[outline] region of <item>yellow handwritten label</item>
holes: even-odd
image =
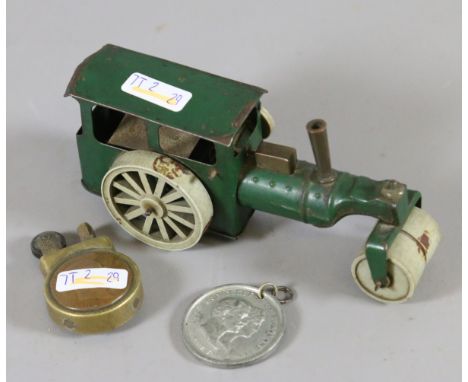
[[[131,74],[121,86],[121,90],[127,93],[157,105],[175,112],[181,111],[190,100],[192,97],[192,93],[183,89],[178,88],[143,74],[136,72]]]
[[[57,276],[56,289],[59,292],[63,292],[81,289],[97,288],[123,289],[127,286],[128,278],[128,271],[124,269],[108,268],[88,268],[86,269],[77,269],[60,272]]]

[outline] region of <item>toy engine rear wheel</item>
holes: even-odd
[[[355,259],[352,265],[352,274],[355,281],[363,292],[373,299],[386,303],[394,303],[403,302],[411,298],[427,264],[433,255],[437,247],[440,240],[440,232],[437,222],[426,212],[416,207],[411,212],[406,222],[392,244],[387,254],[389,275],[391,283],[389,287],[381,288],[376,289],[373,281],[365,254],[361,255]]]
[[[268,138],[275,127],[275,122],[272,116],[268,110],[265,107],[261,106],[260,113],[261,122],[262,130],[262,136],[264,139]]]
[[[130,234],[146,244],[165,250],[182,250],[192,247],[199,241],[209,224],[213,214],[213,207],[209,194],[201,181],[189,170],[173,159],[150,151],[135,150],[120,155],[103,178],[101,187],[102,197],[109,212],[116,221]]]

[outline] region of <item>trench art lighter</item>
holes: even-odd
[[[220,235],[235,238],[241,234],[255,210],[278,215],[321,227],[329,227],[347,215],[359,214],[377,218],[377,223],[367,239],[362,252],[352,264],[352,274],[359,287],[369,296],[383,302],[402,302],[411,297],[429,260],[438,246],[440,235],[438,225],[421,207],[422,194],[395,180],[375,180],[332,169],[325,120],[314,119],[306,125],[316,163],[297,160],[295,148],[267,141],[274,124],[272,117],[262,105],[260,99],[266,90],[112,45],[106,45],[78,66],[65,93],[79,101],[82,122],[77,137],[83,184],[89,191],[101,195],[108,212],[123,229],[146,244],[165,250],[183,250],[194,246],[207,230]]]
[[[234,284],[219,286],[202,295],[192,303],[185,316],[183,323],[183,336],[186,347],[197,358],[211,366],[229,368],[245,366],[264,360],[276,350],[285,331],[286,326],[282,305],[292,300],[295,293],[288,287],[266,283],[258,287],[239,284]]]
[[[31,248],[34,255],[40,259],[40,268],[45,277],[45,286],[44,293],[49,313],[52,319],[59,325],[71,331],[82,333],[93,333],[113,330],[124,324],[132,318],[140,308],[143,297],[143,291],[139,270],[136,264],[128,257],[115,251],[114,247],[110,239],[104,236],[96,237],[93,230],[86,222],[78,226],[78,232],[81,242],[66,247],[65,238],[59,233],[50,231],[39,234],[31,241]]]

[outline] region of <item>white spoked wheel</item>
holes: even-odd
[[[261,106],[260,113],[261,122],[262,130],[262,135],[264,139],[265,139],[270,136],[271,133],[275,127],[275,122],[272,116],[268,110],[265,107]]]
[[[398,234],[387,253],[389,275],[391,282],[390,286],[376,289],[373,281],[365,254],[361,255],[355,259],[352,265],[352,273],[355,281],[364,293],[376,300],[386,303],[398,303],[403,302],[411,298],[428,262],[432,257],[440,241],[440,233],[438,225],[432,217],[426,212],[416,207],[414,207],[402,228],[401,232]]]
[[[171,158],[149,151],[135,150],[123,154],[118,157],[104,177],[101,186],[102,197],[108,210],[114,219],[129,233],[136,238],[149,245],[166,250],[183,250],[191,247],[198,242],[209,224],[213,214],[213,206],[209,195],[203,184],[193,173]]]

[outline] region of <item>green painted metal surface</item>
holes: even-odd
[[[313,175],[315,166],[305,161],[300,161],[294,174],[290,175],[278,173],[265,169],[253,168],[246,175],[239,187],[239,201],[245,206],[293,219],[298,220],[321,227],[327,227],[333,225],[344,216],[354,214],[369,215],[377,218],[381,221],[398,225],[400,221],[406,219],[407,211],[402,211],[403,216],[398,215],[398,210],[381,196],[381,189],[384,183],[372,180],[365,177],[355,176],[348,173],[339,172],[336,181],[330,184],[322,184],[315,181]]]
[[[171,156],[195,173],[204,184],[210,195],[213,203],[214,214],[209,229],[214,232],[233,238],[235,238],[242,232],[251,216],[254,211],[250,208],[239,203],[237,196],[237,188],[246,160],[246,156],[249,148],[257,142],[256,137],[261,134],[261,127],[258,120],[257,126],[250,136],[250,138],[241,152],[237,153],[232,149],[219,144],[215,145],[216,155],[216,164],[210,165],[186,158]],[[158,126],[153,129],[154,138],[150,140],[152,149],[157,152],[164,153],[164,150],[160,146],[159,141]],[[212,177],[209,175],[215,170],[216,176]]]
[[[82,123],[82,127],[77,134],[77,142],[82,174],[82,182],[85,188],[91,192],[98,194],[101,192],[101,180],[115,159],[123,150],[113,146],[103,144],[96,139],[93,133],[92,110],[93,104],[88,102],[80,102],[80,107]]]
[[[395,204],[382,196],[382,189],[387,181],[375,181],[366,177],[358,176],[343,172],[338,172],[336,180],[332,183],[322,184],[314,180],[315,165],[299,160],[295,174],[288,175],[254,167],[245,176],[239,186],[238,196],[241,204],[251,208],[297,220],[320,227],[328,227],[333,225],[339,220],[348,215],[365,215],[377,218],[378,223],[366,242],[366,253],[373,278],[385,285],[387,273],[386,253],[407,218],[411,210],[420,200],[420,194],[407,189]]]
[[[400,217],[398,221],[393,224],[387,224],[379,220],[367,239],[365,247],[365,252],[374,282],[380,282],[381,286],[385,286],[389,280],[387,277],[387,252],[397,235],[400,231],[413,207],[421,207],[421,196],[419,192],[411,190],[407,190],[405,194],[400,200],[397,206],[390,205],[389,208],[393,208],[400,213]]]
[[[147,123],[148,143],[151,150],[170,156],[163,151],[159,143],[159,127],[163,125],[188,132],[214,142],[217,161],[213,164],[202,163],[191,159],[174,156],[174,158],[192,171],[203,182],[211,197],[215,213],[210,224],[210,230],[235,238],[242,232],[255,209],[297,220],[320,227],[329,227],[346,215],[359,214],[375,217],[378,221],[366,244],[366,254],[373,279],[384,286],[387,280],[387,251],[406,220],[412,208],[421,204],[420,192],[405,189],[396,201],[383,196],[382,189],[387,181],[379,181],[338,171],[335,182],[323,184],[317,181],[315,165],[300,160],[293,174],[287,175],[270,170],[257,168],[251,157],[262,141],[260,117],[250,120],[250,127],[243,124],[251,110],[260,110],[259,98],[264,90],[173,63],[110,45],[107,45],[84,61],[77,69],[67,89],[67,95],[71,95],[80,102],[82,125],[77,137],[84,187],[99,195],[103,177],[117,156],[126,150],[96,139],[96,132],[102,127],[93,125],[93,105],[100,105],[145,119]],[[182,111],[176,112],[165,109],[121,91],[120,87],[132,72],[139,72],[193,92],[193,97]]]
[[[214,215],[209,228],[213,232],[234,238],[242,232],[253,212],[251,208],[239,204],[237,197],[237,186],[246,161],[247,150],[258,147],[261,134],[261,127],[259,123],[250,135],[243,150],[237,153],[232,149],[220,144],[216,144],[216,163],[211,165],[180,157],[173,157],[195,173],[204,184],[212,199],[214,210]],[[82,126],[77,135],[77,142],[82,173],[82,183],[87,190],[96,194],[101,194],[101,183],[104,176],[118,155],[126,151],[125,149],[100,142],[96,139],[95,130],[100,128],[93,125],[93,103],[79,100],[81,112]],[[159,144],[158,124],[149,123],[148,141],[151,149],[156,152],[164,153]],[[217,171],[216,177],[209,177],[212,171]]]
[[[66,90],[67,95],[128,113],[153,122],[165,125],[194,134],[224,145],[230,145],[239,132],[239,128],[250,110],[256,106],[261,95],[267,91],[260,88],[224,78],[185,66],[112,45],[107,45],[88,58],[77,68]],[[193,93],[192,97],[182,111],[174,112],[122,91],[121,86],[135,71]]]

